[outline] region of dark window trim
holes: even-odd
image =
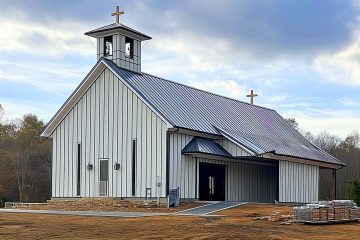
[[[137,143],[136,139],[133,139],[132,142],[132,196],[135,196],[136,194],[136,165],[137,153],[136,155],[137,147]]]
[[[77,146],[77,196],[80,196],[81,194],[81,143],[78,143]]]

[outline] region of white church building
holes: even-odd
[[[310,202],[318,200],[319,186],[319,169],[324,168],[335,170],[345,166],[342,162],[310,143],[281,117],[276,111],[204,91],[145,73],[141,71],[141,43],[152,38],[120,23],[115,23],[84,33],[97,39],[97,62],[84,79],[43,130],[42,135],[53,140],[52,173],[52,199],[71,198],[101,197],[137,199],[148,197],[154,198],[159,197],[166,198],[170,189],[179,188],[181,200],[245,201],[250,202]]]

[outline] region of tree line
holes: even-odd
[[[0,207],[4,202],[9,201],[13,202],[17,201],[22,202],[43,202],[50,198],[51,186],[51,162],[52,144],[51,140],[39,137],[44,126],[43,122],[39,120],[36,115],[28,114],[21,119],[13,122],[0,124]],[[1,115],[1,107],[0,109],[0,117]]]

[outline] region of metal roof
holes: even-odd
[[[113,23],[113,24],[108,25],[92,30],[85,33],[85,35],[94,36],[92,35],[106,31],[112,30],[116,30],[118,29],[127,31],[135,34],[140,36],[145,39],[143,40],[148,40],[152,39],[151,37],[142,33],[127,26],[122,24]]]
[[[182,149],[182,153],[185,154],[203,153],[227,157],[231,157],[233,156],[217,143],[210,139],[206,138],[199,137],[195,137]]]
[[[343,163],[312,144],[282,118],[276,111],[218,95],[144,73],[141,74],[120,68],[110,60],[104,59],[107,65],[125,81],[129,84],[160,113],[166,119],[175,127],[183,128],[212,134],[221,135],[225,133],[236,139],[238,143],[251,149],[256,155],[271,152],[278,154],[320,161],[333,164],[344,165]]]

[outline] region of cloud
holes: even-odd
[[[347,111],[332,109],[332,114],[323,114],[315,116],[313,114],[302,111],[291,111],[281,112],[282,117],[288,117],[295,118],[299,124],[300,128],[310,132],[314,134],[317,134],[325,130],[326,131],[340,136],[344,138],[354,130],[360,131],[359,122],[360,116],[360,112]]]
[[[63,63],[35,62],[37,63],[23,62],[15,62],[3,60],[0,59],[0,83],[5,86],[5,84],[27,84],[48,92],[52,92],[59,95],[65,92],[67,95],[70,89],[74,89],[79,82],[85,77],[88,70],[82,66],[78,66],[78,70],[74,70],[74,66]],[[0,93],[4,90],[0,89]]]
[[[273,1],[253,0],[238,1],[232,0],[224,0],[221,5],[214,1],[195,1],[186,0],[181,2],[181,7],[177,1],[168,1],[166,5],[154,0],[137,2],[136,8],[132,6],[132,10],[152,20],[144,22],[141,17],[136,19],[136,15],[130,16],[130,20],[153,34],[154,38],[165,39],[173,39],[168,42],[167,47],[176,47],[187,48],[194,46],[207,49],[210,61],[220,61],[225,58],[232,62],[234,56],[238,59],[274,60],[274,58],[301,57],[312,57],[317,54],[336,50],[346,45],[353,39],[352,30],[356,25],[356,19],[359,15],[359,8],[356,8],[352,1],[325,0],[321,1],[306,0],[302,1],[287,1],[277,0]],[[167,36],[162,35],[165,31]]]
[[[214,79],[216,80],[204,81],[200,81],[188,82],[188,85],[197,88],[210,92],[230,97],[230,98],[239,99],[243,98],[244,95],[247,88],[245,85],[241,85],[235,81],[233,80],[226,80]]]
[[[41,119],[48,121],[61,105],[50,101],[46,102],[33,102],[35,101],[30,102],[25,100],[14,99],[10,99],[0,97],[0,102],[3,108],[3,115],[2,119],[0,119],[3,123],[12,121],[24,117],[22,116],[29,113],[36,114]]]
[[[345,48],[333,54],[328,54],[317,57],[314,61],[314,68],[327,79],[332,81],[341,83],[346,84],[360,85],[360,32],[358,36],[354,42]]]
[[[49,56],[60,56],[66,54],[89,55],[94,53],[96,51],[89,41],[82,33],[88,30],[86,25],[81,23],[68,20],[59,21],[51,20],[40,22],[36,22],[20,11],[16,10],[11,11],[0,15],[0,28],[2,32],[0,40],[0,52],[13,54],[21,52],[23,54],[29,53],[37,55]]]
[[[360,100],[357,100],[349,98],[342,98],[337,100],[339,103],[345,107],[347,107],[360,108]]]

